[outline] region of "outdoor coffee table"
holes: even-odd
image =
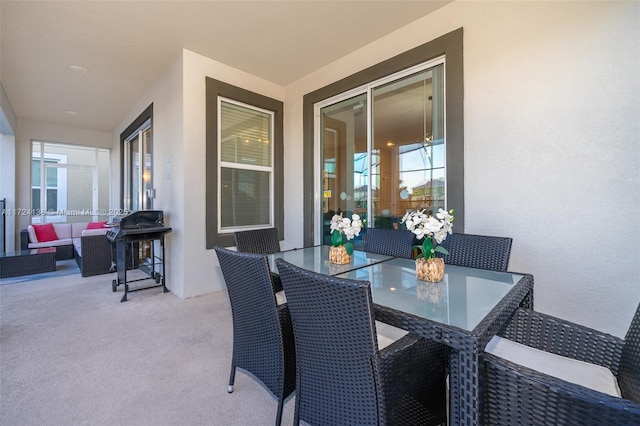
[[[4,278],[48,272],[52,272],[56,270],[56,263],[55,258],[56,248],[40,248],[13,252],[0,252],[0,278]]]

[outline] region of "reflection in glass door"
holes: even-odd
[[[136,135],[128,144],[128,153],[130,160],[128,167],[128,174],[130,178],[128,187],[130,195],[129,202],[129,208],[126,210],[139,210],[142,202],[142,188],[141,181],[142,171],[140,165],[140,138]]]
[[[444,57],[375,82],[344,95],[316,104],[319,120],[315,126],[321,161],[319,167],[322,199],[319,204],[322,216],[321,236],[315,243],[329,243],[329,225],[332,215],[339,212],[346,216],[356,213],[366,220],[366,226],[396,229],[402,227],[401,220],[407,211],[424,209],[430,212],[446,207],[444,103]],[[354,245],[358,248],[359,238]]]
[[[322,238],[323,244],[330,244],[330,222],[333,215],[340,214],[350,218],[355,213],[366,219],[367,213],[368,171],[366,106],[366,95],[363,94],[334,104],[321,109],[322,147],[321,157],[322,165],[322,221],[323,225]],[[363,236],[359,236],[353,241],[357,248]]]
[[[377,87],[372,90],[372,153],[378,156],[379,160],[371,169],[373,185],[377,189],[372,208],[375,219],[375,227],[395,227],[399,225],[399,221],[407,211],[424,209],[429,212],[445,207],[445,187],[444,114],[442,77],[443,65],[437,66]]]
[[[152,174],[153,159],[152,158],[152,137],[150,120],[125,140],[125,187],[124,206],[125,210],[132,211],[149,209],[153,209],[153,200],[154,196]]]

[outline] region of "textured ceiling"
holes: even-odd
[[[25,118],[96,130],[112,131],[139,98],[184,48],[281,85],[285,85],[441,7],[450,1],[56,1],[18,1],[0,0],[0,79],[18,119]],[[89,69],[85,75],[70,71],[73,64]],[[64,110],[76,111],[76,115],[67,115]]]

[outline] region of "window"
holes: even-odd
[[[55,168],[50,168],[46,166],[49,164],[56,164],[60,160],[49,158],[43,159],[37,158],[32,161],[32,209],[37,212],[44,210],[48,212],[54,212],[58,210],[58,193],[57,189],[58,175],[58,170]],[[44,182],[46,190],[46,197],[42,197],[42,198],[46,199],[46,207],[41,205],[41,194],[42,184],[41,179],[42,169],[41,165],[44,160],[44,169],[46,174]]]
[[[225,207],[218,211],[219,217],[219,232],[233,232],[245,229],[273,227],[273,217],[271,205],[273,190],[273,144],[272,140],[273,130],[273,112],[261,110],[254,107],[219,97],[219,156],[219,205]]]
[[[32,223],[61,222],[82,222],[99,220],[101,216],[106,216],[109,208],[110,178],[110,150],[87,146],[62,144],[38,141],[32,141],[32,150]]]
[[[282,102],[207,77],[207,90],[206,217],[206,248],[210,249],[217,245],[230,246],[234,245],[233,236],[234,231],[274,227],[278,228],[280,238],[283,238],[284,217],[283,210],[283,106]]]
[[[323,243],[327,232],[325,223],[332,212],[357,213],[368,217],[368,226],[395,227],[405,211],[418,208],[433,209],[444,207],[456,209],[456,229],[464,230],[464,173],[462,28],[304,96],[304,164],[314,164],[304,169],[304,246]],[[327,170],[327,163],[336,164],[331,174]],[[322,193],[321,202],[314,201],[314,194]]]

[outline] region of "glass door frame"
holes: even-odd
[[[149,118],[137,129],[124,139],[123,144],[124,165],[123,170],[124,177],[123,198],[123,209],[127,211],[153,209],[153,200],[154,196],[153,191],[153,151],[152,128],[151,118]],[[139,166],[136,172],[138,185],[137,206],[140,208],[132,209],[133,203],[133,171],[132,142],[137,139],[139,143]],[[147,170],[145,157],[148,151],[150,156],[149,175],[148,184],[150,189],[145,188],[145,183],[144,174]],[[151,137],[147,137],[147,130]]]
[[[368,179],[367,192],[367,218],[373,218],[372,191],[372,172],[371,168],[372,144],[372,131],[371,122],[373,103],[373,90],[377,87],[399,80],[403,78],[439,65],[443,65],[443,85],[445,92],[443,99],[443,122],[447,124],[446,115],[446,57],[442,55],[432,59],[387,76],[320,101],[313,104],[314,111],[313,136],[313,155],[315,160],[313,165],[314,201],[314,245],[322,244],[322,209],[323,201],[322,172],[323,168],[322,153],[321,109],[359,95],[366,94],[367,132]],[[447,129],[445,124],[443,131],[445,147],[447,142]],[[445,179],[444,193],[446,206],[447,194],[447,180]],[[369,220],[366,226],[370,226],[373,221]]]

